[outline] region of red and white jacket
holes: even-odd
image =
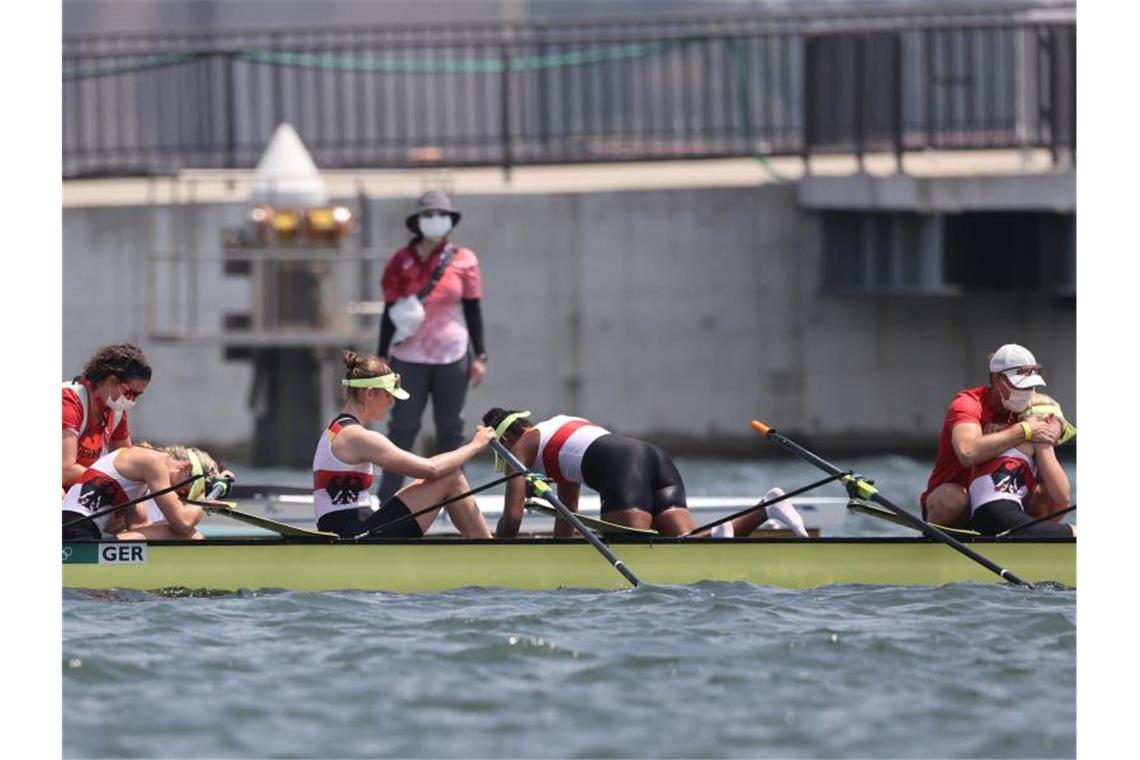
[[[543,473],[558,483],[583,483],[581,468],[583,458],[589,446],[600,437],[609,434],[610,431],[583,418],[564,415],[558,415],[535,425],[541,435],[535,463],[533,469]]]
[[[63,382],[62,387],[62,427],[75,433],[78,437],[76,461],[83,466],[88,467],[107,452],[110,441],[127,439],[130,435],[126,413],[114,411],[104,406],[101,415],[91,413],[95,405],[94,394],[94,384],[81,378],[74,382]]]
[[[114,466],[115,458],[126,449],[117,449],[101,457],[88,467],[76,483],[71,486],[62,502],[62,511],[89,515],[107,508],[120,505],[143,496],[149,490],[146,481],[137,481],[126,478]],[[112,537],[107,528],[111,520],[115,519],[117,513],[109,513],[93,520],[105,537]]]
[[[331,445],[337,434],[347,426],[361,424],[353,415],[342,414],[333,420],[321,436],[315,451],[313,462],[313,497],[314,519],[318,520],[326,514],[337,511],[372,506],[369,490],[373,483],[373,465],[370,461],[358,464],[348,464],[338,459],[333,453]]]
[[[1024,499],[1033,489],[1036,482],[1037,470],[1034,458],[1015,448],[1010,448],[990,461],[972,468],[969,489],[971,513],[984,504],[999,500],[1007,500],[1022,503]]]

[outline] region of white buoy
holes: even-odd
[[[258,163],[250,193],[250,202],[256,205],[268,205],[275,208],[305,208],[324,207],[328,205],[328,189],[316,165],[295,129],[289,123],[282,123],[276,129]]]

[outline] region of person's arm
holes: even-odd
[[[395,326],[389,314],[389,309],[394,305],[394,301],[385,303],[385,308],[381,318],[379,339],[377,356],[386,359],[388,358],[391,342],[395,332]]]
[[[496,527],[495,538],[513,538],[517,536],[522,521],[525,496],[526,484],[524,479],[520,477],[508,481],[505,491],[502,512]]]
[[[980,424],[973,422],[960,422],[953,427],[951,434],[951,443],[959,462],[965,467],[970,467],[990,460],[1002,452],[1027,440],[1025,427],[1019,422],[992,433],[984,434]],[[1039,418],[1031,418],[1025,421],[1030,433],[1028,440],[1038,443],[1055,444],[1058,425],[1055,420],[1046,420]]]
[[[483,324],[479,298],[463,298],[462,303],[464,315],[474,354],[469,372],[472,387],[476,387],[484,380],[486,373],[487,357],[483,333]]]
[[[1038,472],[1038,478],[1052,503],[1053,509],[1059,509],[1068,505],[1070,497],[1070,484],[1066,473],[1055,456],[1054,446],[1043,444],[1035,445],[1035,455]]]
[[[112,432],[107,447],[109,451],[132,446],[127,413],[123,413],[118,425]]]
[[[62,483],[64,487],[68,488],[80,479],[87,468],[77,462],[78,436],[73,430],[64,429],[62,435]]]
[[[158,492],[171,486],[170,474],[164,455],[137,447],[117,456],[116,467],[126,477],[146,482],[151,492]],[[154,502],[175,534],[189,538],[196,532],[196,527],[206,514],[200,507],[183,503],[174,492],[169,491],[153,497]]]
[[[434,480],[457,470],[469,460],[487,448],[494,437],[494,431],[484,426],[478,426],[472,439],[457,449],[426,458],[404,450],[394,444],[384,435],[363,428],[342,432],[333,443],[334,454],[345,461],[354,462],[370,461],[385,470],[416,478]]]
[[[578,509],[580,490],[580,485],[576,483],[559,483],[557,487],[558,498],[569,511],[577,513]],[[567,538],[574,536],[574,529],[567,521],[558,517],[555,522],[554,533],[554,538]]]

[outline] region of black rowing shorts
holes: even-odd
[[[105,539],[94,520],[88,519],[63,529],[62,540],[93,540],[97,541]],[[83,513],[64,510],[62,514],[62,522],[65,523],[87,516]]]
[[[1031,522],[1035,518],[1025,512],[1018,501],[1001,499],[989,502],[977,508],[973,513],[972,520],[974,529],[983,534],[992,536],[1015,527]],[[1040,538],[1045,537],[1072,537],[1072,533],[1068,526],[1051,521],[1045,521],[1016,532],[1010,537]]]
[[[582,461],[582,474],[585,484],[599,493],[602,513],[631,508],[641,509],[655,516],[672,507],[688,508],[683,481],[674,463],[662,449],[650,443],[609,433],[600,437],[588,446]]]
[[[354,537],[373,529],[412,514],[411,510],[397,497],[393,497],[383,504],[379,510],[370,513],[366,520],[360,520],[360,510],[356,508],[339,510],[325,514],[318,521],[317,526],[318,530],[336,533],[342,537]],[[415,518],[409,518],[370,537],[379,538],[422,538],[423,532]]]

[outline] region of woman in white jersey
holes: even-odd
[[[320,436],[313,460],[313,492],[314,514],[318,529],[352,537],[400,520],[375,536],[387,538],[417,538],[423,535],[439,513],[438,508],[412,519],[408,516],[471,489],[460,467],[488,447],[494,436],[493,430],[479,426],[472,440],[454,450],[427,459],[402,449],[382,434],[366,428],[367,423],[382,420],[396,400],[409,399],[409,393],[400,387],[400,379],[381,358],[345,351],[347,399],[341,411]],[[491,538],[491,534],[472,495],[447,506],[448,516],[465,538]],[[369,491],[374,480],[374,467],[419,479],[403,488],[374,512]]]
[[[572,511],[576,511],[581,484],[599,492],[603,520],[640,529],[651,528],[666,536],[685,535],[695,527],[680,474],[668,454],[654,444],[614,433],[583,418],[560,415],[533,425],[527,419],[531,413],[493,408],[482,419],[529,470],[545,474],[557,484],[558,497]],[[720,536],[747,535],[771,516],[781,521],[800,536],[807,536],[801,517],[786,500],[736,519],[714,534]],[[517,536],[525,498],[525,483],[516,478],[508,483],[502,516],[496,530],[496,537]],[[560,519],[555,524],[555,537],[571,536],[572,528]],[[782,495],[782,490],[774,488],[766,495],[766,499]]]
[[[87,539],[152,540],[202,539],[196,527],[205,514],[200,507],[182,503],[181,498],[197,499],[205,492],[205,479],[219,475],[219,467],[205,451],[177,446],[154,448],[145,443],[133,447],[113,450],[92,463],[66,493],[62,503],[63,524],[84,517],[90,517],[63,530],[63,540]],[[150,493],[156,493],[193,476],[199,477],[176,490],[158,494],[153,500],[165,519],[148,524],[146,507],[141,504],[97,517],[91,516],[110,507],[121,505]]]

